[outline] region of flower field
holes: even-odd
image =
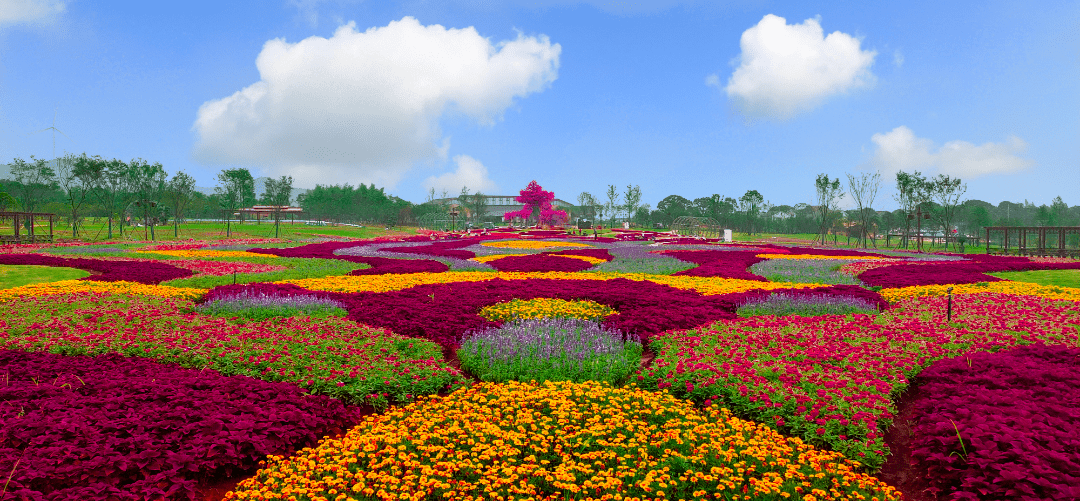
[[[241,240],[146,244],[4,246],[0,263],[85,269],[90,277],[0,290],[0,476],[5,479],[0,501],[84,499],[207,499],[208,487],[226,479],[240,480],[227,499],[337,500],[354,499],[878,499],[1072,499],[1078,491],[1053,486],[1077,481],[1080,450],[1072,424],[1080,413],[1074,374],[1080,342],[1080,289],[1003,280],[988,273],[1080,268],[1079,261],[713,243],[635,232],[597,239],[536,230],[438,238],[424,236],[304,243]],[[925,490],[903,493],[888,483],[889,433],[909,387],[920,391],[908,470],[924,478]],[[1045,483],[1019,478],[1023,471],[1040,471]]]

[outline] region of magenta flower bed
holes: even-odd
[[[240,376],[225,377],[212,370],[197,370],[116,355],[96,356],[69,356],[1,350],[0,365],[6,381],[0,391],[0,472],[14,472],[0,500],[195,499],[200,480],[208,481],[251,472],[267,454],[287,454],[314,443],[325,434],[334,434],[350,427],[359,417],[358,411],[328,397],[304,395],[294,384],[266,382]]]
[[[590,248],[586,249],[574,249],[544,253],[546,254],[558,256],[559,255],[572,255],[585,256],[594,258],[603,259],[610,262],[614,257],[607,249],[599,248]]]
[[[603,323],[607,327],[636,335],[643,340],[663,330],[693,327],[717,320],[735,318],[736,304],[724,296],[704,296],[694,291],[682,290],[660,284],[622,279],[604,280],[497,280],[422,285],[403,290],[379,293],[369,292],[335,295],[335,299],[345,304],[350,319],[368,325],[387,328],[398,334],[428,339],[448,348],[456,348],[463,333],[470,330],[499,326],[477,315],[480,309],[489,305],[514,299],[529,299],[547,297],[568,300],[588,299],[611,307],[620,313],[608,317]]]
[[[912,264],[897,264],[868,270],[858,275],[859,279],[869,285],[891,288],[927,285],[964,284],[1000,281],[1001,279],[985,274],[993,272],[1066,269],[1080,269],[1080,262],[1070,263],[1044,263],[1034,262],[1022,257],[1014,257],[976,255],[969,256],[970,262],[957,262],[953,261]]]
[[[468,259],[476,256],[473,252],[461,249],[461,248],[476,244],[496,237],[474,237],[470,238],[434,242],[428,245],[405,247],[389,247],[381,249],[382,251],[410,254],[418,254],[430,256],[455,258],[462,259]]]
[[[764,277],[748,272],[749,267],[765,259],[756,257],[761,251],[748,251],[704,250],[702,251],[669,251],[662,254],[684,261],[698,264],[698,267],[674,273],[676,275],[707,277],[716,277],[762,281],[767,281]]]
[[[919,375],[922,386],[912,455],[925,471],[932,490],[940,499],[1008,500],[1080,499],[1080,348],[1034,344],[996,353],[975,353],[936,362]]]
[[[352,262],[368,264],[371,268],[355,271],[350,274],[355,275],[396,274],[407,273],[430,272],[435,273],[447,271],[450,267],[438,261],[418,259],[414,260],[392,259],[369,256],[337,255],[333,251],[345,248],[356,246],[356,242],[325,242],[296,247],[279,249],[275,248],[260,248],[250,249],[249,252],[273,255],[283,257],[337,259]]]
[[[583,260],[543,253],[533,255],[511,256],[488,262],[488,264],[497,270],[505,272],[579,272],[590,268],[594,265]]]
[[[68,258],[38,254],[9,254],[0,256],[0,264],[7,265],[34,265],[75,268],[98,273],[81,279],[91,281],[128,281],[146,284],[158,284],[165,281],[192,276],[193,272],[189,270],[158,261],[122,262],[83,258]]]

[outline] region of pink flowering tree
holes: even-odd
[[[533,179],[525,189],[520,191],[515,200],[524,205],[521,209],[504,213],[504,221],[511,221],[515,218],[529,219],[538,213],[538,220],[540,225],[562,225],[570,219],[567,212],[553,208],[552,203],[555,199],[553,192],[546,191]]]

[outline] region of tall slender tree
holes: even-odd
[[[621,196],[614,185],[609,185],[606,193],[608,200],[605,204],[606,211],[609,215],[609,227],[613,227],[615,224],[615,220],[622,206],[619,202]]]
[[[863,172],[857,177],[851,174],[847,174],[849,192],[856,205],[857,216],[859,221],[859,239],[863,248],[867,248],[867,238],[870,233],[870,225],[874,215],[872,207],[881,183],[881,177],[880,172],[868,173]],[[876,249],[876,239],[872,244]]]
[[[45,194],[56,189],[57,185],[56,173],[54,169],[47,165],[46,161],[31,156],[29,163],[20,158],[15,158],[10,166],[11,175],[18,184],[17,191],[17,196],[24,211],[29,212],[34,212]]]
[[[174,227],[174,238],[178,238],[178,227],[183,217],[185,208],[191,203],[195,185],[194,178],[182,171],[178,171],[168,182],[165,188],[163,199],[172,207]]]
[[[834,214],[839,211],[838,203],[843,194],[839,178],[830,180],[827,174],[823,173],[818,175],[815,181],[815,186],[819,228],[818,236],[814,239],[822,244],[827,243],[827,238]]]
[[[282,176],[278,179],[267,179],[263,199],[264,203],[271,206],[275,224],[275,238],[279,238],[281,216],[283,208],[289,205],[291,199],[293,178],[290,176]]]
[[[218,184],[215,188],[215,193],[220,194],[225,214],[227,235],[231,237],[231,215],[248,200],[248,192],[252,193],[250,198],[254,198],[254,181],[249,171],[243,168],[221,170],[217,176]]]
[[[149,229],[149,237],[151,241],[155,240],[154,228],[160,215],[161,199],[164,193],[167,180],[167,176],[161,164],[157,163],[151,164],[142,159],[134,159],[129,164],[129,186],[134,197],[134,203],[136,212],[140,213],[143,221],[145,238]]]
[[[764,201],[763,196],[756,190],[748,190],[739,200],[740,209],[744,214],[746,218],[746,230],[748,235],[753,234],[753,223]]]
[[[940,217],[944,232],[946,248],[948,244],[948,238],[952,233],[957,207],[961,205],[963,196],[966,192],[967,186],[958,178],[952,178],[943,174],[939,174],[929,181],[932,196],[934,200],[940,207]],[[958,245],[958,241],[954,240],[954,247]]]
[[[624,193],[624,202],[623,206],[628,219],[633,218],[636,214],[637,210],[640,205],[642,194],[640,186],[628,184]]]

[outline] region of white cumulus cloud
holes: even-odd
[[[370,182],[392,188],[416,162],[445,158],[448,142],[439,129],[439,118],[450,112],[463,115],[488,126],[498,120],[515,99],[543,90],[557,78],[561,47],[544,36],[518,35],[516,39],[494,43],[478,34],[474,28],[448,29],[438,25],[425,26],[411,16],[360,33],[353,22],[339,27],[331,38],[314,36],[293,44],[277,38],[266,43],[256,61],[261,80],[227,97],[206,102],[199,108],[193,129],[199,136],[192,155],[202,163],[257,166],[270,175],[292,175],[299,185]]]
[[[444,190],[453,197],[459,194],[463,186],[469,188],[470,193],[477,193],[494,194],[498,189],[497,185],[488,177],[488,170],[481,162],[467,155],[457,155],[453,159],[458,168],[453,172],[445,173],[437,177],[433,176],[427,178],[424,183],[424,189],[435,188],[436,193],[440,193]]]
[[[0,26],[8,24],[36,24],[49,23],[66,10],[66,3],[59,0],[0,0]]]
[[[739,64],[723,89],[746,117],[787,119],[816,107],[829,96],[872,84],[875,76],[869,71],[876,55],[876,51],[860,49],[860,41],[852,36],[838,31],[825,35],[817,19],[809,19],[800,24],[789,25],[784,18],[769,13],[760,22],[743,33],[740,40],[741,54],[737,60]],[[720,78],[707,78],[709,84],[720,87]]]
[[[888,176],[902,170],[910,172],[914,170],[945,174],[963,179],[973,179],[987,174],[1016,172],[1030,167],[1033,162],[1020,156],[1027,148],[1027,143],[1013,135],[1004,143],[988,142],[980,145],[958,140],[950,141],[935,149],[933,140],[917,137],[907,126],[900,126],[887,133],[874,134],[871,139],[877,147],[871,163]]]

